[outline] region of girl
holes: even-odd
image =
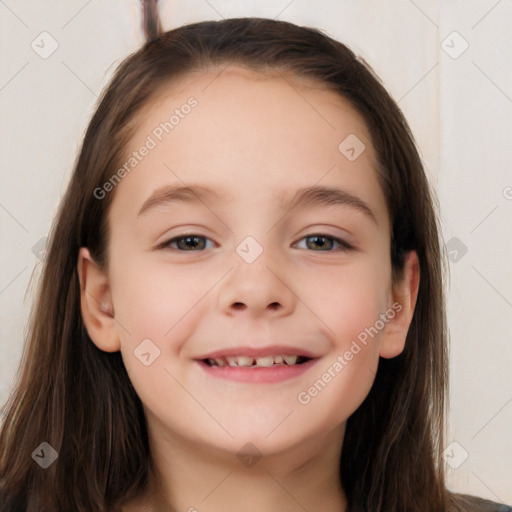
[[[146,45],[122,63],[101,99],[88,128],[72,177],[52,230],[40,291],[32,314],[20,379],[5,408],[0,440],[0,504],[3,512],[258,511],[512,511],[509,507],[446,490],[442,458],[447,379],[447,350],[439,232],[432,196],[412,136],[403,115],[367,65],[342,44],[314,30],[279,21],[250,18],[198,23],[162,33],[154,3],[145,5]]]

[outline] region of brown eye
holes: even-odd
[[[306,248],[314,250],[316,252],[333,252],[333,248],[335,250],[347,251],[353,249],[353,246],[352,246],[343,240],[333,237],[325,235],[319,234],[313,234],[305,237],[300,241],[306,240]],[[335,246],[339,246],[336,248]]]
[[[185,235],[173,238],[161,244],[160,248],[169,248],[181,251],[191,252],[205,249],[205,241],[210,239],[206,237],[191,234],[189,235]]]

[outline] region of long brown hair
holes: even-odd
[[[340,463],[340,475],[351,512],[376,511],[447,511],[451,495],[446,491],[441,456],[447,400],[447,344],[443,282],[446,270],[441,255],[437,207],[406,119],[369,66],[346,46],[315,29],[263,18],[244,18],[196,23],[163,33],[154,9],[146,12],[145,32],[148,40],[141,49],[124,60],[103,93],[89,125],[65,195],[62,200],[49,237],[47,256],[26,335],[26,344],[15,387],[4,409],[4,421],[0,436],[0,501],[3,511],[41,511],[108,512],[137,495],[146,487],[151,462],[144,413],[119,354],[103,352],[92,343],[82,322],[77,261],[79,247],[86,246],[103,269],[108,268],[109,229],[107,216],[114,192],[99,201],[94,194],[122,164],[124,150],[144,106],[173,81],[193,71],[219,69],[230,62],[259,72],[284,71],[332,89],[348,100],[366,121],[378,159],[378,178],[387,203],[392,229],[390,253],[394,280],[399,279],[407,251],[417,251],[421,277],[416,307],[403,353],[392,359],[381,359],[373,387],[362,404],[348,420]],[[32,460],[32,452],[45,441],[58,452],[58,460],[44,471]]]

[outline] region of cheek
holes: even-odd
[[[354,268],[349,272],[340,269],[328,276],[317,276],[316,285],[310,288],[309,305],[318,315],[325,327],[325,334],[332,342],[332,349],[321,366],[316,370],[298,396],[298,401],[311,414],[315,413],[320,424],[337,424],[347,419],[361,404],[368,394],[373,384],[379,361],[379,344],[385,324],[379,318],[387,311],[385,274],[377,270],[378,266],[374,267],[366,266],[358,271]]]
[[[174,372],[182,356],[181,351],[204,312],[205,296],[218,279],[215,272],[204,272],[194,269],[170,265],[162,261],[143,264],[134,258],[123,262],[118,267],[118,271],[112,273],[112,294],[115,311],[117,333],[121,342],[121,352],[126,369],[135,388],[144,403],[150,404],[156,399],[154,406],[158,409],[162,385],[173,395],[181,391],[167,371]]]
[[[175,333],[180,332],[180,341],[183,337],[182,329],[201,309],[202,300],[218,279],[219,272],[206,267],[202,269],[185,265],[172,265],[162,260],[153,261],[149,264],[141,258],[126,258],[111,272],[112,294],[116,319],[118,323],[118,333],[121,340],[122,350],[133,350],[143,340],[148,338],[154,341],[162,352],[176,353],[179,348],[178,343],[172,343],[176,337]]]
[[[300,299],[315,313],[325,326],[327,334],[335,343],[338,348],[342,348],[366,329],[374,325],[381,314],[387,310],[390,271],[385,268],[376,260],[374,264],[370,258],[362,259],[350,265],[320,269],[311,273],[309,277],[303,274],[296,288],[301,290]]]

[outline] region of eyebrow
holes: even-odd
[[[370,219],[376,224],[378,224],[377,218],[375,214],[368,204],[360,198],[344,190],[338,188],[330,187],[313,186],[304,188],[298,189],[292,198],[284,203],[284,208],[288,211],[298,206],[304,208],[316,206],[340,206],[349,207],[357,211],[362,213]]]
[[[200,185],[182,186],[176,186],[168,185],[155,190],[142,206],[137,216],[141,216],[157,206],[164,206],[175,202],[194,203],[204,202],[209,199],[218,201],[222,198],[221,194],[211,188]]]
[[[318,206],[340,206],[349,207],[365,215],[376,224],[378,224],[377,217],[368,204],[360,198],[342,189],[330,187],[314,186],[298,189],[293,196],[281,205],[284,210],[289,211],[299,206],[303,208]],[[137,216],[141,216],[158,206],[163,206],[178,202],[193,204],[208,201],[226,201],[226,196],[215,190],[205,186],[196,184],[188,186],[174,185],[165,186],[155,190],[143,204]],[[282,202],[282,198],[276,198],[276,201]]]

